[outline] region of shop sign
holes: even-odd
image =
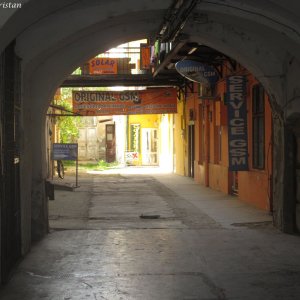
[[[227,95],[226,95],[228,102],[228,130],[229,164],[229,171],[248,171],[248,145],[247,122],[247,113],[246,90],[246,76],[234,75],[236,76],[229,76],[227,79]]]
[[[149,45],[145,44],[140,44],[140,69],[143,70],[148,70],[150,69],[151,55],[151,50]]]
[[[73,91],[72,95],[73,101],[73,112],[85,116],[123,115],[142,114],[162,114],[177,113],[177,93],[176,88],[152,88],[154,89],[142,90],[130,90],[118,92],[116,91]]]
[[[207,86],[212,86],[218,81],[219,77],[217,70],[212,66],[196,61],[188,60],[184,60],[177,62],[175,65],[176,70],[183,76],[188,79],[195,82],[201,83]]]
[[[138,152],[134,152],[126,151],[125,154],[125,162],[129,164],[136,162],[139,160],[139,154]]]
[[[104,74],[102,75],[109,74],[117,74],[117,59],[115,58],[108,58],[103,57],[99,58],[95,58],[89,61],[89,73],[92,74]]]
[[[52,155],[52,159],[55,160],[77,160],[78,154],[78,144],[76,143],[71,143],[67,144],[61,143],[55,143],[53,144]]]

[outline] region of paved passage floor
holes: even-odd
[[[80,178],[80,187],[73,191],[56,190],[56,200],[49,203],[51,232],[45,239],[33,246],[31,253],[21,262],[9,284],[0,293],[0,300],[34,300],[38,299],[65,300],[106,300],[133,299],[148,300],[152,299],[163,300],[214,300],[218,299],[239,300],[300,299],[300,236],[281,234],[271,226],[271,218],[267,213],[250,207],[233,197],[216,192],[194,183],[191,179],[169,174],[134,174],[136,169],[124,169],[117,172],[110,172],[88,175]]]

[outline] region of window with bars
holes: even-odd
[[[259,84],[252,87],[252,131],[253,129],[252,138],[253,152],[252,167],[256,169],[265,169],[265,104],[264,93],[265,95],[264,88]]]

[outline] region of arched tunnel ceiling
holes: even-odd
[[[48,99],[57,87],[70,72],[87,59],[94,55],[120,43],[140,38],[152,36],[158,29],[163,19],[164,14],[172,2],[156,0],[149,1],[135,0],[90,1],[52,0],[31,0],[15,13],[7,23],[0,30],[0,41],[6,42],[17,36],[17,51],[23,62],[24,80],[29,82],[25,84],[31,96]],[[192,39],[205,44],[236,59],[256,75],[261,77],[268,88],[268,78],[273,78],[273,84],[270,91],[280,97],[280,90],[276,91],[276,85],[282,85],[281,76],[284,67],[283,62],[295,57],[299,60],[299,20],[298,16],[300,5],[297,1],[289,1],[290,6],[284,5],[279,1],[251,1],[247,0],[209,1],[199,1],[197,6],[186,25],[184,32],[190,35]]]

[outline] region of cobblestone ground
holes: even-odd
[[[251,208],[232,197],[221,194],[195,184],[191,179],[173,175],[96,174],[80,178],[80,187],[74,191],[56,191],[56,200],[49,203],[51,232],[46,238],[34,246],[30,254],[21,262],[9,284],[0,291],[0,300],[31,300],[40,299],[67,300],[100,299],[179,300],[202,300],[225,299],[239,300],[300,299],[300,236],[284,235],[272,227],[270,217],[264,212]]]

